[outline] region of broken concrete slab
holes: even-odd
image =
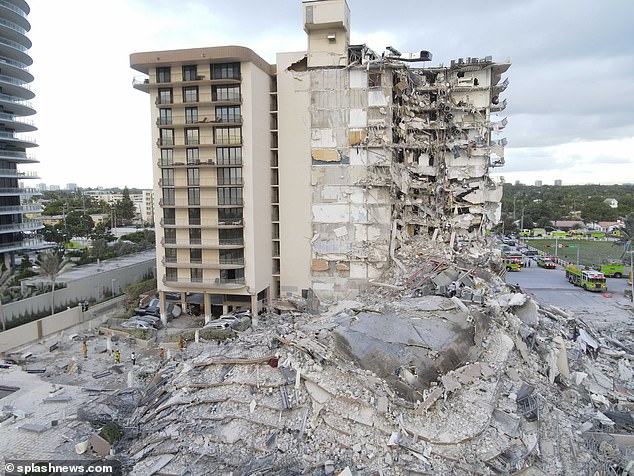
[[[520,433],[519,431],[520,419],[516,417],[498,409],[494,409],[492,415],[491,425],[497,429],[501,431],[508,436],[514,438],[518,437]]]
[[[31,432],[40,433],[44,432],[49,427],[47,427],[43,425],[30,423],[26,423],[19,426],[18,429],[20,429]]]
[[[110,454],[111,444],[103,438],[97,434],[92,434],[89,440],[92,450],[100,457],[104,457]]]
[[[63,403],[68,402],[72,400],[72,397],[67,395],[58,395],[54,396],[50,396],[46,398],[42,399],[44,403]]]

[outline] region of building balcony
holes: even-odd
[[[32,121],[10,114],[4,113],[0,113],[0,124],[10,125],[8,127],[18,133],[25,132],[32,132],[38,130],[35,126]]]
[[[490,108],[491,112],[498,112],[502,111],[506,108],[507,104],[507,99],[505,99],[501,102],[499,102],[498,96],[494,96]]]
[[[164,276],[162,281],[166,286],[175,287],[183,287],[196,289],[215,290],[234,290],[246,287],[245,286],[245,278],[240,278],[232,279],[218,278],[209,281],[193,282],[190,280],[168,280]]]
[[[43,207],[38,204],[31,204],[27,205],[5,206],[0,206],[0,215],[26,214],[29,213],[38,213],[43,211]]]
[[[18,151],[13,151],[4,149],[0,149],[0,160],[6,160],[11,162],[20,163],[37,163],[39,162],[35,157],[28,155],[24,152]]]
[[[41,221],[37,220],[26,220],[24,221],[10,224],[0,225],[0,234],[12,232],[35,231],[35,230],[42,229],[44,226]]]
[[[14,188],[0,188],[0,196],[22,196],[24,197],[36,195],[40,195],[41,192],[34,188],[21,188],[18,187]]]
[[[177,189],[186,189],[194,187],[199,188],[206,188],[229,187],[239,187],[244,186],[244,180],[233,180],[229,183],[213,183],[201,181],[198,183],[188,183],[184,181],[164,181],[163,179],[159,179],[158,184],[161,187],[167,187]]]
[[[178,262],[167,260],[164,257],[161,261],[163,265],[169,265],[169,267],[184,269],[189,269],[193,268],[198,269],[215,269],[219,270],[224,269],[239,269],[244,268],[244,260],[232,260],[235,262],[225,262],[225,259],[221,262],[202,262],[198,263],[188,262]]]
[[[161,102],[158,97],[155,101],[155,105],[160,106],[167,105],[171,106],[172,110],[178,110],[194,106],[204,107],[207,106],[234,106],[241,105],[243,101],[242,95],[225,99],[201,98],[199,97],[198,101],[181,101],[177,102],[172,98],[171,102]]]
[[[170,118],[157,118],[156,123],[157,126],[171,126],[177,128],[194,125],[209,125],[213,127],[222,126],[240,126],[243,122],[242,116],[231,118],[218,118],[214,119],[207,116],[200,116],[192,118],[181,116],[173,116]]]
[[[494,94],[498,94],[506,90],[509,84],[509,80],[507,77],[504,81],[493,86],[493,90]]]
[[[0,36],[0,55],[3,57],[10,58],[22,63],[28,66],[32,64],[32,60],[28,53],[28,48],[22,44]]]
[[[186,229],[196,228],[205,229],[235,229],[242,228],[243,224],[242,220],[234,221],[219,221],[213,222],[207,221],[196,224],[192,224],[186,221],[175,221],[170,223],[166,222],[164,218],[161,218],[160,225],[165,228]]]
[[[22,147],[36,147],[37,144],[33,138],[23,138],[15,136],[13,133],[5,132],[0,132],[0,141],[10,142],[11,143],[18,144]]]
[[[38,179],[40,178],[36,172],[32,171],[22,171],[14,169],[0,169],[0,178],[7,178],[30,179]]]
[[[240,249],[244,247],[244,240],[223,240],[222,242],[201,240],[196,243],[193,243],[189,241],[183,242],[175,241],[177,242],[166,242],[164,237],[160,242],[164,248],[197,249],[210,249],[214,250],[231,249]]]
[[[36,96],[31,90],[29,84],[23,80],[12,77],[4,74],[0,74],[0,85],[3,92],[9,95],[13,95],[25,99],[32,99]]]
[[[138,90],[148,93],[149,93],[150,89],[150,81],[148,77],[146,76],[138,76],[133,78],[132,83],[133,87]]]
[[[11,110],[14,114],[22,116],[27,116],[34,115],[36,112],[32,105],[31,101],[27,101],[17,97],[6,94],[0,93],[0,106],[3,106],[5,110]]]
[[[186,203],[188,199],[184,198],[186,199],[166,202],[162,199],[159,200],[159,206],[163,207],[176,208],[193,208],[191,207],[200,208],[238,208],[244,206],[243,200],[236,203],[224,203],[220,204],[216,201],[212,200],[202,200],[198,203]]]
[[[41,238],[31,238],[23,240],[9,243],[0,243],[0,253],[3,253],[25,249],[41,249],[51,247],[51,243],[46,242]]]

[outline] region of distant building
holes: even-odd
[[[562,180],[560,179],[558,179],[554,181],[554,186],[562,186]]]
[[[521,185],[521,182],[518,180],[515,181],[515,186],[517,186]]]
[[[60,186],[58,185],[50,185],[49,187],[49,191],[58,191],[60,190]]]
[[[618,202],[616,199],[612,198],[607,198],[602,202],[611,208],[615,209],[618,208]]]
[[[128,195],[135,206],[135,212],[137,216],[137,220],[146,223],[154,224],[154,209],[153,190],[142,190],[141,193],[136,194],[132,193]],[[98,201],[104,201],[112,206],[123,198],[123,193],[112,193],[105,191],[87,191],[86,193]]]
[[[536,180],[535,182],[535,186],[537,187],[541,187],[543,184],[542,180]]]
[[[36,185],[36,189],[40,192],[48,191],[47,190],[47,185],[44,183],[39,183]]]
[[[75,191],[79,188],[78,187],[76,183],[68,183],[66,186],[66,190],[71,191]]]

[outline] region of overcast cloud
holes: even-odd
[[[634,182],[634,81],[634,27],[634,2],[623,0],[542,0],[473,2],[465,0],[446,2],[350,0],[352,43],[364,43],[380,53],[388,44],[402,51],[431,50],[436,65],[460,57],[492,55],[497,62],[510,58],[514,65],[506,72],[511,84],[503,94],[509,105],[500,115],[510,120],[502,135],[508,138],[506,165],[500,173],[508,181],[563,180],[565,184],[594,182],[607,183]],[[152,164],[148,96],[130,87],[135,73],[129,67],[129,54],[133,52],[237,44],[249,47],[272,64],[276,52],[304,50],[306,46],[300,0],[277,0],[273,2],[235,0],[231,2],[154,0],[31,0],[32,48],[35,99],[38,148],[35,153],[42,162],[35,167],[46,184],[77,183],[81,186],[124,186],[151,187]]]

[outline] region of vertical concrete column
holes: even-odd
[[[167,315],[165,311],[166,309],[166,305],[165,292],[160,290],[159,294],[160,306],[160,312],[161,320],[163,324],[164,327],[167,326]]]
[[[228,314],[229,312],[229,306],[227,304],[223,304],[223,314]]]
[[[251,294],[251,306],[252,326],[253,328],[257,327],[258,321],[258,305],[257,294]]]
[[[203,305],[204,303],[204,314],[205,324],[209,322],[210,322],[212,314],[211,295],[207,293],[203,293],[204,300]]]
[[[183,314],[185,314],[187,309],[186,294],[185,292],[181,292],[180,295],[180,303]]]

